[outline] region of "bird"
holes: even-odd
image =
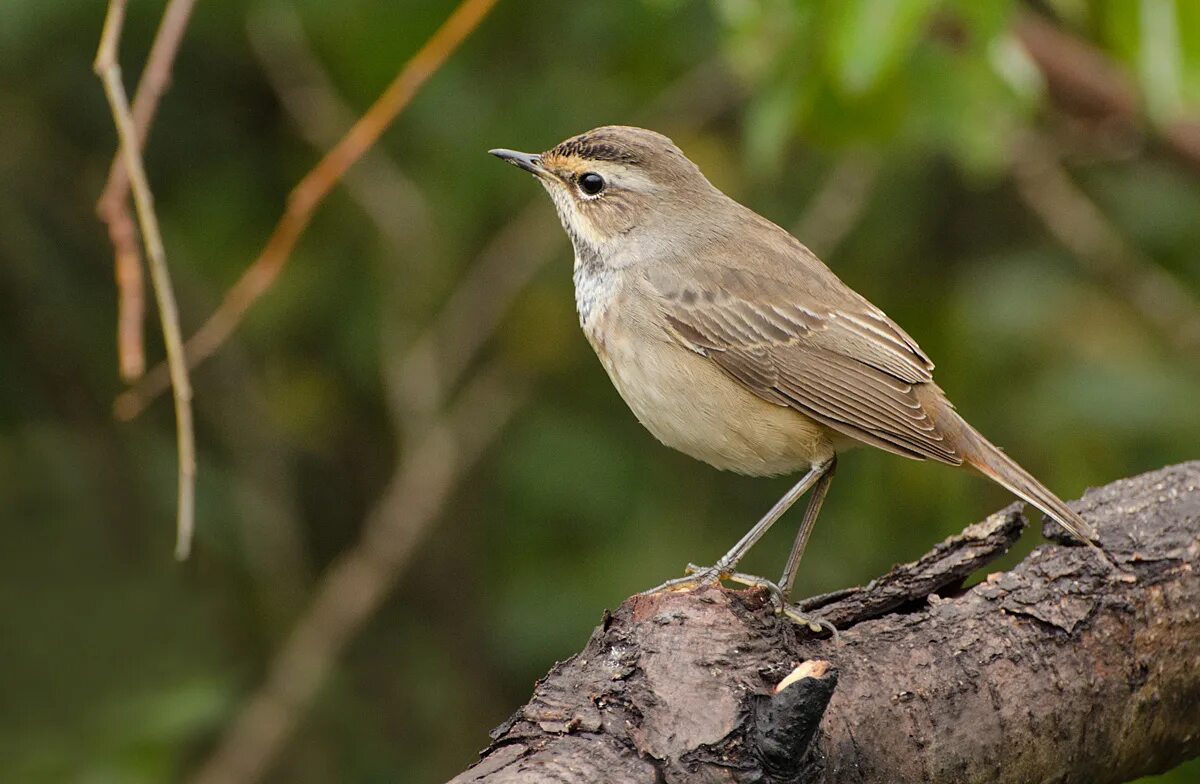
[[[716,562],[652,590],[678,590],[712,585],[734,576],[740,559],[801,496],[812,493],[779,582],[758,579],[787,606],[801,559],[842,452],[866,444],[904,457],[966,468],[993,481],[1050,517],[1080,541],[1099,549],[1095,529],[1016,462],[967,423],[933,379],[934,364],[909,333],[842,280],[795,236],[718,190],[670,138],[648,129],[610,124],[576,135],[539,154],[492,148],[489,153],[533,175],[548,192],[574,249],[573,283],[580,326],[615,387],[639,421],[660,442],[712,466],[750,476],[803,475],[756,524]]]

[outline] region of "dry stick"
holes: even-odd
[[[228,728],[216,750],[192,780],[192,784],[248,784],[259,779],[282,748],[347,641],[378,608],[401,573],[400,566],[407,561],[428,527],[433,523],[462,474],[468,470],[521,404],[523,395],[504,388],[493,369],[481,372],[463,393],[453,413],[432,422],[416,444],[411,445],[373,514],[366,522],[360,543],[346,552],[329,568],[310,606],[271,663],[266,680]]]
[[[253,303],[269,289],[287,262],[296,243],[310,221],[315,210],[346,172],[379,138],[411,100],[420,88],[483,20],[498,0],[464,0],[443,24],[405,65],[377,100],[347,133],[290,192],[285,210],[262,251],[227,293],[221,305],[187,341],[186,354],[189,366],[193,368],[213,354],[235,329]],[[137,385],[118,396],[114,404],[114,412],[119,419],[128,420],[138,415],[152,399],[165,390],[168,378],[161,364],[148,372]]]
[[[1200,302],[1171,274],[1131,245],[1107,220],[1099,208],[1071,178],[1045,142],[1030,136],[1017,150],[1013,171],[1018,191],[1025,204],[1034,212],[1057,241],[1067,248],[1087,271],[1100,280],[1119,297],[1129,303],[1144,321],[1156,330],[1169,345],[1200,360]]]
[[[116,338],[119,376],[126,384],[135,382],[144,375],[146,362],[143,324],[145,313],[145,288],[142,260],[135,221],[126,201],[122,200],[98,209],[101,219],[106,225],[114,253],[114,279],[117,291]]]
[[[126,0],[110,0],[93,69],[100,78],[111,107],[125,165],[132,187],[133,196],[149,263],[152,283],[159,309],[175,404],[178,458],[178,498],[176,558],[186,559],[190,551],[194,522],[195,454],[190,385],[183,350],[177,308],[165,257],[165,252],[153,204],[153,198],[138,145],[136,130],[122,81],[117,51],[125,14]]]
[[[127,200],[129,181],[118,150],[112,162],[106,184],[97,203],[97,214],[107,226],[114,251],[115,278],[118,292],[117,341],[119,370],[123,381],[132,382],[141,377],[145,369],[143,325],[144,311],[144,281],[134,221]],[[133,100],[132,113],[139,149],[143,149],[149,128],[161,97],[167,88],[173,63],[196,0],[170,0],[165,8]]]

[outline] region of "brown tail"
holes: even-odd
[[[1052,518],[1077,538],[1087,544],[1096,545],[1098,540],[1095,530],[1079,515],[1001,450],[964,422],[963,431],[966,462],[978,471]]]

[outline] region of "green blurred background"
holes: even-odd
[[[579,649],[607,606],[722,553],[789,483],[722,474],[656,444],[624,407],[576,326],[568,249],[541,188],[484,153],[496,145],[537,151],[600,123],[643,123],[670,134],[725,191],[800,234],[844,279],[900,322],[939,364],[939,380],[961,412],[1062,495],[1200,455],[1200,349],[1136,294],[1141,281],[1170,276],[1194,302],[1200,287],[1200,167],[1170,139],[1200,113],[1200,5],[1189,0],[1057,0],[1029,6],[1012,0],[629,0],[579,3],[503,0],[383,137],[379,153],[321,208],[281,277],[219,354],[194,373],[199,451],[198,540],[189,563],[172,560],[176,441],[169,397],[130,423],[113,421],[112,399],[124,388],[117,372],[112,249],[93,209],[115,147],[112,123],[90,64],[105,9],[96,0],[5,0],[0,11],[0,585],[0,779],[18,782],[186,782],[215,749],[336,559],[355,545],[367,519],[415,548],[385,575],[397,582],[345,648],[263,779],[274,782],[439,782],[462,769],[551,664]],[[198,327],[263,244],[292,186],[348,124],[331,100],[359,115],[451,10],[452,3],[366,0],[264,4],[199,2],[146,153],[187,333]],[[963,473],[862,451],[844,458],[799,580],[804,595],[862,582],[1010,501],[1003,492]],[[1029,8],[1070,40],[1093,46],[1122,72],[1134,101],[1126,115],[1055,92],[1021,41]],[[455,474],[423,531],[405,521],[439,480],[416,469],[390,505],[377,509],[392,476],[428,437],[430,394],[461,400],[480,437],[478,460]],[[1096,259],[1063,246],[1051,225],[1073,208],[1040,180],[1059,163],[1127,249]],[[131,89],[155,30],[162,3],[133,2],[121,56]],[[786,522],[746,561],[747,570],[777,575],[793,530]],[[454,325],[424,363],[409,352],[420,334],[447,317]],[[484,296],[438,322],[446,302],[472,273]],[[449,362],[465,372],[427,389],[427,369]],[[151,361],[163,354],[153,307],[146,322]],[[1195,762],[1154,781],[1200,781]],[[1010,563],[1041,540],[1030,530]]]

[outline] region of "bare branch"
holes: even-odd
[[[178,313],[151,191],[139,148],[136,130],[122,81],[117,52],[125,15],[126,0],[111,0],[106,17],[94,66],[95,71],[101,80],[113,114],[125,167],[131,184],[138,218],[149,263],[152,283],[159,309],[175,405],[178,458],[178,496],[176,558],[188,558],[194,528],[195,452],[190,383],[184,357]]]
[[[127,198],[129,181],[118,150],[112,162],[106,184],[97,203],[97,214],[107,226],[114,249],[115,273],[118,294],[117,339],[119,371],[123,380],[131,383],[141,377],[145,369],[143,326],[144,312],[144,285],[140,252]],[[132,115],[139,149],[143,149],[146,137],[160,98],[167,88],[173,63],[196,0],[169,0],[157,31],[133,100]]]
[[[814,638],[776,615],[765,591],[712,588],[634,596],[605,616],[582,651],[557,665],[537,683],[533,697],[497,729],[479,761],[451,784],[559,784],[693,782],[756,784],[1022,784],[1033,781],[1114,784],[1167,769],[1200,753],[1200,612],[1200,462],[1166,468],[1090,491],[1074,506],[1098,528],[1107,550],[1128,572],[1113,572],[1085,547],[1042,545],[1010,571],[995,573],[965,591],[954,587],[966,565],[1005,550],[1012,529],[999,514],[989,526],[949,540],[928,556],[858,590],[857,607],[874,609],[845,615],[840,642]],[[882,613],[900,595],[909,600]]]
[[[114,279],[117,291],[117,351],[119,376],[126,383],[136,382],[144,373],[146,362],[144,339],[145,285],[141,254],[135,220],[126,201],[122,199],[100,214],[105,223],[114,252]]]
[[[195,367],[213,354],[237,327],[248,310],[272,285],[290,258],[291,253],[317,208],[346,172],[378,139],[413,98],[421,87],[484,19],[498,0],[463,0],[443,24],[409,60],[377,100],[346,134],[291,191],[285,210],[261,252],[229,290],[220,306],[187,341],[186,352],[189,367]],[[119,419],[132,419],[154,398],[165,390],[168,378],[160,365],[150,370],[137,385],[118,396],[113,405]]]
[[[165,8],[141,77],[135,91],[131,113],[139,149],[143,148],[160,100],[169,86],[174,61],[191,16],[196,0],[169,0]],[[111,164],[107,181],[98,202],[98,208],[102,213],[106,211],[106,206],[125,201],[129,187],[129,179],[118,152]]]

